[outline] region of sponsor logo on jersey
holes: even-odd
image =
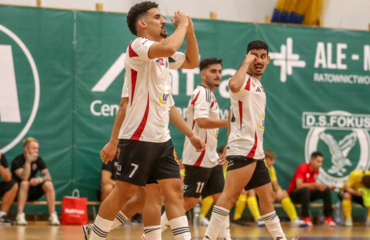
[[[158,58],[157,61],[161,66],[164,66],[165,64],[165,62],[163,58]]]
[[[170,90],[163,87],[162,88],[162,93],[159,97],[159,99],[158,97],[160,103],[164,105],[165,104],[166,104],[170,94]]]
[[[213,130],[212,133],[215,138],[217,138],[219,133],[219,129],[215,129],[217,130]]]
[[[309,132],[306,138],[305,153],[306,162],[308,163],[310,159],[310,154],[315,151],[319,151],[323,153],[324,157],[324,161],[318,176],[318,180],[328,185],[333,185],[339,188],[343,186],[349,175],[354,170],[367,170],[370,166],[370,138],[368,132],[370,128],[370,115],[353,114],[343,111],[334,111],[326,113],[303,112],[303,128],[308,128]]]
[[[258,126],[260,129],[264,129],[265,127],[265,114],[262,114],[262,117],[258,124]]]
[[[258,87],[257,86],[256,92],[262,92],[260,88]]]

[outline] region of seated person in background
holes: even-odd
[[[101,181],[100,188],[98,192],[99,196],[99,198],[102,202],[106,198],[113,189],[115,187],[116,181],[116,170],[118,163],[119,150],[118,152],[117,150],[117,154],[115,158],[111,161],[110,161],[106,164],[102,163],[101,176]],[[142,218],[140,213],[136,213],[131,219],[131,223],[137,223],[142,224]]]
[[[278,183],[277,179],[276,172],[273,166],[274,164],[274,160],[277,156],[273,151],[269,149],[265,149],[264,151],[265,155],[265,163],[269,171],[270,176],[274,192],[276,197],[276,201],[281,201],[281,203],[285,212],[286,212],[289,217],[291,221],[291,227],[307,227],[308,225],[307,223],[299,218],[298,218],[296,210],[294,205],[289,197],[287,191],[282,189]]]
[[[346,182],[341,190],[338,194],[339,199],[342,200],[342,204],[343,210],[345,217],[345,226],[350,227],[353,225],[351,213],[352,209],[351,201],[358,203],[365,207],[363,198],[363,194],[362,189],[370,189],[370,171],[355,170],[351,172]],[[366,223],[367,226],[370,227],[370,207],[368,207],[368,213]]]
[[[43,159],[38,155],[39,145],[38,141],[34,138],[30,137],[23,141],[24,151],[25,152],[13,159],[11,168],[14,179],[18,182],[19,186],[18,197],[18,213],[16,219],[16,223],[19,225],[27,225],[27,221],[25,219],[24,209],[26,201],[35,201],[42,197],[46,193],[46,199],[50,216],[48,221],[52,225],[60,225],[57,214],[55,211],[55,191],[50,174]],[[39,170],[43,177],[35,177]]]
[[[3,181],[0,182],[0,198],[3,197],[0,212],[0,225],[12,225],[12,221],[10,219],[6,218],[7,213],[17,194],[18,189],[18,185],[14,179],[12,179],[12,176],[10,170],[9,171],[7,160],[4,154],[0,153],[0,175]]]
[[[313,152],[311,155],[310,162],[299,165],[292,179],[291,179],[288,191],[290,198],[294,204],[301,204],[301,219],[307,223],[312,227],[312,223],[309,214],[310,203],[319,199],[322,199],[324,203],[324,225],[332,226],[336,226],[336,224],[332,218],[333,211],[332,206],[331,192],[334,188],[334,186],[328,186],[322,183],[317,182],[317,177],[319,173],[320,168],[324,159],[322,152]]]

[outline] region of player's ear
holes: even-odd
[[[143,20],[138,20],[138,26],[141,28],[146,28],[146,24],[147,25],[145,21]]]

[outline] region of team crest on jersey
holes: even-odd
[[[160,103],[164,105],[165,104],[166,104],[170,94],[170,89],[165,89],[167,88],[162,87],[162,94],[160,95],[158,99]]]
[[[165,64],[165,62],[163,58],[158,58],[157,62],[162,66],[166,65]]]
[[[260,129],[264,129],[265,127],[265,114],[262,114],[262,117],[258,124],[258,126]]]

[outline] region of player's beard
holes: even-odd
[[[161,32],[160,35],[161,37],[166,38],[167,38],[168,35],[167,32],[163,33],[165,32]]]

